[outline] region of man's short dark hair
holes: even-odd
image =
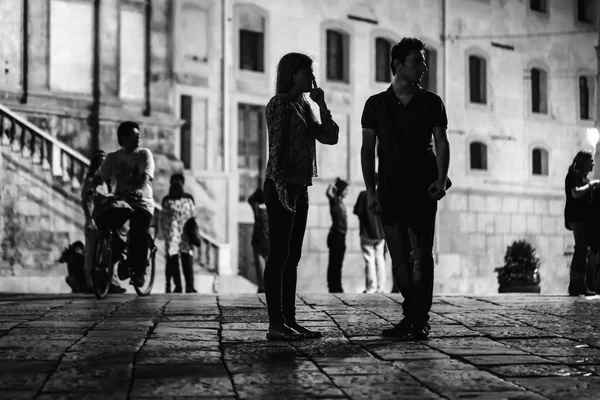
[[[392,47],[390,61],[390,66],[392,74],[395,75],[395,71],[394,62],[396,59],[402,63],[404,63],[407,57],[411,52],[416,51],[420,51],[425,49],[425,43],[418,39],[408,37],[403,39]]]
[[[133,121],[126,121],[121,123],[118,127],[117,132],[117,136],[119,145],[121,145],[121,138],[130,134],[132,130],[136,128],[139,130],[139,124]]]

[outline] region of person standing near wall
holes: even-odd
[[[258,289],[258,293],[264,293],[264,271],[270,247],[268,225],[268,216],[264,199],[264,194],[263,189],[259,188],[248,198],[248,202],[253,210],[254,220],[251,243],[253,251],[256,276]]]
[[[348,191],[348,183],[338,177],[334,183],[328,186],[326,193],[330,206],[330,212],[332,219],[332,225],[329,232],[327,240],[327,245],[329,249],[329,259],[327,273],[327,282],[330,293],[343,293],[342,276],[343,261],[345,256],[346,246],[347,220],[347,212],[344,200]]]
[[[581,295],[592,296],[596,294],[588,288],[587,277],[587,271],[591,268],[589,256],[589,242],[586,233],[586,224],[591,215],[591,198],[593,189],[600,185],[600,180],[589,181],[588,176],[594,166],[593,156],[591,152],[581,151],[576,154],[565,178],[565,191],[566,201],[564,214],[565,220],[565,227],[573,233],[575,244],[573,257],[570,266],[570,276],[568,290],[569,297]]]
[[[383,227],[379,218],[368,206],[367,201],[367,191],[363,190],[358,197],[354,209],[354,213],[359,219],[359,229],[361,249],[365,263],[365,268],[366,288],[364,293],[383,293],[386,280],[385,249],[385,243]]]

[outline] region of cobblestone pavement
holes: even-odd
[[[600,298],[573,298],[553,296],[517,295],[486,297],[457,296],[435,297],[433,306],[431,340],[418,343],[387,340],[379,336],[381,330],[399,319],[401,297],[394,295],[346,295],[308,294],[298,298],[298,320],[305,325],[324,332],[324,338],[293,343],[266,342],[267,317],[263,298],[256,295],[157,295],[142,299],[131,295],[113,296],[103,301],[83,296],[20,296],[0,295],[0,399],[142,399],[147,398],[292,399],[307,398],[358,399],[600,399]]]

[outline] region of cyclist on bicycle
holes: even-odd
[[[144,286],[145,280],[144,276],[148,261],[147,256],[149,248],[148,231],[154,214],[154,203],[152,181],[154,177],[155,167],[153,156],[150,150],[139,146],[140,138],[139,125],[135,122],[127,121],[121,123],[117,130],[117,136],[120,149],[108,154],[94,178],[92,188],[96,189],[100,185],[105,182],[109,185],[114,181],[116,185],[114,192],[116,196],[127,202],[134,209],[130,219],[129,244],[127,261],[130,268],[119,268],[119,279],[127,279],[127,270],[131,269],[131,284],[138,287]]]

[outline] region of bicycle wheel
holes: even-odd
[[[111,233],[101,232],[98,237],[97,240],[94,253],[94,263],[92,273],[92,278],[94,293],[98,299],[105,299],[108,293],[113,274],[113,269],[114,267],[112,262]]]
[[[149,241],[148,262],[148,266],[144,273],[144,285],[140,287],[134,286],[136,293],[140,296],[148,296],[151,292],[154,280],[155,274],[155,260],[157,248],[154,243],[152,236],[148,236]]]

